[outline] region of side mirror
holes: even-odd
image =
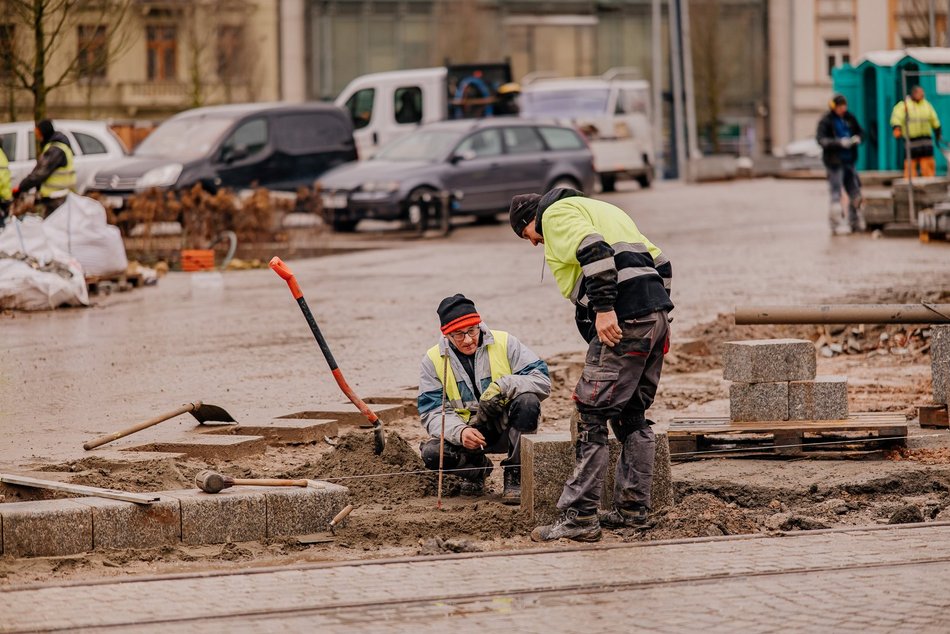
[[[222,153],[222,157],[223,161],[229,164],[247,157],[250,153],[247,147],[243,145],[239,145],[232,148],[225,148]]]
[[[450,161],[453,165],[461,162],[471,160],[477,157],[477,155],[474,151],[470,150],[465,151],[453,154]]]

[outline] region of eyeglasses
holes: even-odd
[[[467,336],[476,342],[480,333],[480,328],[477,326],[473,326],[468,329],[456,331],[448,334],[448,337],[457,343],[463,343]]]

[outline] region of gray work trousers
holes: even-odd
[[[591,341],[582,375],[574,391],[574,399],[580,416],[575,454],[575,473],[566,483],[557,505],[560,510],[575,509],[582,515],[597,513],[609,458],[607,443],[609,424],[622,446],[616,469],[613,504],[619,508],[650,507],[655,451],[655,436],[644,413],[653,403],[669,341],[669,324],[666,311],[659,311],[642,317],[622,322],[623,340],[611,348],[595,339]]]

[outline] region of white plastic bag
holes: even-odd
[[[0,234],[0,309],[37,310],[53,309],[63,305],[77,306],[88,305],[88,291],[81,265],[49,239],[43,221],[35,216],[28,216],[21,220],[9,220]]]
[[[57,246],[79,261],[86,275],[91,276],[119,274],[125,272],[128,265],[126,254],[120,231],[117,227],[107,224],[105,209],[98,201],[69,192],[62,205],[46,218],[44,222],[49,238],[55,242]]]

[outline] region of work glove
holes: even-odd
[[[858,135],[854,135],[850,138],[852,145],[858,145],[860,144],[862,140],[860,136]]]
[[[852,138],[849,137],[839,138],[839,145],[843,148],[847,149],[851,148],[853,142]]]
[[[21,190],[20,190],[19,186],[13,188],[12,193],[12,200],[14,200],[18,199],[21,194]]]
[[[902,134],[901,129],[900,127],[894,127],[893,130],[893,136],[896,140],[897,139],[901,138]]]
[[[941,132],[941,128],[935,128],[934,131],[934,135],[937,142],[939,143],[941,140],[942,133]]]
[[[474,426],[481,429],[493,429],[499,433],[505,430],[504,416],[507,399],[496,382],[492,382],[483,392],[480,398]]]

